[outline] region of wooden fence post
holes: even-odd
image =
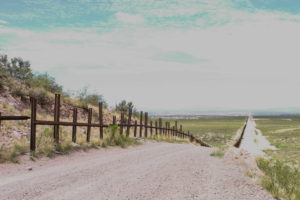
[[[122,135],[123,134],[123,130],[124,116],[124,112],[121,113],[120,124],[120,134]]]
[[[55,94],[55,99],[54,114],[54,122],[59,123],[60,119],[60,94]],[[55,125],[54,126],[54,139],[57,145],[59,142],[59,124]]]
[[[74,125],[72,127],[72,142],[75,143],[76,143],[76,135],[77,127],[78,126]],[[77,108],[74,108],[73,111],[73,123],[77,123]]]
[[[87,136],[86,141],[89,142],[90,142],[91,127],[92,119],[92,108],[89,108],[88,113],[88,121],[87,132]]]
[[[37,103],[35,98],[31,97],[30,99],[31,105],[31,127],[30,144],[30,149],[31,151],[35,151],[36,149],[36,123],[35,125],[36,119],[36,113]]]
[[[103,139],[103,104],[101,101],[99,104],[99,117],[100,131],[99,129],[100,133],[100,139]]]
[[[148,114],[149,113],[145,112],[145,122],[144,127],[145,125],[145,131],[144,136],[147,138],[148,131],[147,133],[148,129]]]
[[[156,137],[158,134],[158,124],[156,120],[155,122],[155,131]]]
[[[139,137],[142,137],[142,132],[143,128],[142,124],[143,126],[143,111],[141,111],[140,114],[140,133]]]
[[[128,115],[127,130],[126,129],[127,133],[126,131],[126,136],[129,136],[130,132],[131,122],[132,113],[132,109],[130,107]]]
[[[136,137],[137,133],[137,120],[135,120],[134,129],[134,137]]]

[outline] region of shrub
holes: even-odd
[[[23,140],[15,141],[13,146],[9,148],[0,148],[0,163],[2,163],[8,161],[15,163],[19,163],[19,158],[17,158],[21,155],[23,155],[29,151],[29,144],[27,140],[25,139],[21,139]]]
[[[39,87],[43,88],[47,91],[51,92],[52,93],[62,93],[62,86],[58,85],[53,77],[52,77],[46,73],[42,74],[35,74],[32,78],[30,82],[31,87]]]
[[[131,145],[136,145],[140,144],[139,142],[127,136],[123,135],[121,135],[117,134],[118,126],[114,125],[113,125],[108,128],[110,129],[108,137],[104,139],[103,143],[102,144],[103,147],[110,146],[122,146],[120,147],[125,148]]]
[[[107,106],[107,104],[102,95],[90,93],[89,94],[88,89],[89,88],[85,87],[83,89],[78,92],[77,96],[79,99],[81,105],[80,106],[84,108],[87,108],[89,104],[96,106],[97,106],[99,102],[102,102],[104,107],[106,108]]]
[[[21,99],[22,99],[27,96],[29,95],[28,92],[28,90],[20,86],[13,86],[11,90],[12,95],[17,97],[21,97]]]
[[[50,103],[51,101],[51,99],[46,90],[42,88],[33,88],[29,90],[29,96],[32,97],[36,98],[36,99],[41,106],[43,106]]]
[[[210,154],[210,156],[217,157],[221,158],[224,157],[224,151],[222,149],[218,149],[216,150]]]
[[[257,161],[258,167],[263,171],[265,175],[262,179],[262,183],[263,187],[267,190],[276,198],[281,198],[281,197],[285,198],[289,200],[300,200],[299,198],[300,190],[300,171],[295,168],[291,167],[280,161],[276,160],[268,160],[261,158],[260,157]]]
[[[36,145],[37,149],[36,151],[36,155],[45,155],[48,157],[53,157],[55,149],[55,145],[53,137],[53,129],[48,127],[43,130],[41,135],[36,139]]]

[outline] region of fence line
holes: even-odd
[[[139,122],[136,119],[132,124],[132,109],[129,109],[127,117],[127,121],[125,123],[125,113],[121,112],[120,122],[118,124],[115,114],[112,120],[112,124],[104,124],[103,119],[103,104],[99,103],[98,107],[99,121],[98,123],[92,123],[92,108],[88,108],[88,117],[87,122],[78,122],[78,112],[77,108],[73,108],[73,118],[72,122],[61,121],[60,116],[61,98],[60,94],[55,94],[55,99],[53,121],[39,120],[37,118],[37,100],[32,97],[30,98],[31,108],[31,117],[23,116],[1,116],[0,112],[0,126],[1,124],[1,120],[25,120],[31,118],[30,129],[30,150],[35,152],[36,148],[36,125],[49,125],[54,127],[53,136],[55,143],[59,144],[60,139],[60,135],[59,126],[72,126],[72,142],[76,143],[77,135],[77,127],[87,127],[86,138],[86,142],[90,143],[91,129],[92,127],[99,128],[99,138],[102,140],[104,137],[104,129],[112,125],[115,125],[119,127],[120,135],[124,134],[124,128],[126,128],[126,136],[130,137],[130,131],[133,127],[133,133],[134,137],[143,137],[143,134],[146,139],[148,135],[153,136],[153,135],[158,136],[158,135],[176,138],[186,138],[193,142],[198,143],[203,146],[210,147],[200,140],[196,138],[188,132],[184,131],[181,124],[178,130],[178,125],[176,120],[174,126],[171,127],[171,123],[167,122],[163,125],[161,118],[154,122],[149,120],[147,112],[140,111]]]

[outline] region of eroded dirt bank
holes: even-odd
[[[259,186],[252,181],[249,177],[245,176],[244,172],[240,167],[229,160],[209,156],[213,149],[196,146],[189,144],[175,144],[147,142],[146,144],[126,149],[112,148],[114,149],[107,149],[93,150],[87,153],[81,152],[75,153],[68,156],[60,156],[54,159],[39,160],[33,163],[26,163],[19,165],[4,165],[0,166],[0,200],[12,199],[17,200],[21,199],[40,200],[78,200],[87,199],[91,200],[114,199],[118,200],[127,199],[159,199],[164,200],[168,199],[179,200],[188,199],[211,200],[268,200],[274,199]],[[32,167],[32,171],[28,170],[28,167]]]

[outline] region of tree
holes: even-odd
[[[133,103],[131,102],[126,102],[126,100],[123,100],[115,106],[115,110],[119,112],[121,112],[128,113],[129,111],[129,109],[131,109],[134,116],[138,116],[138,112],[136,108],[135,108]]]
[[[47,91],[54,93],[62,93],[63,91],[62,86],[56,83],[55,79],[46,73],[42,73],[44,74],[38,74],[34,75],[30,83],[31,86],[34,87],[41,87],[45,89]]]
[[[101,95],[93,93],[89,93],[88,88],[89,87],[85,87],[79,91],[77,97],[78,97],[80,102],[83,107],[87,108],[88,104],[90,104],[96,106],[100,103],[103,103],[104,108],[107,108],[108,105],[107,104],[103,96],[104,95]]]
[[[7,70],[10,75],[11,76],[17,79],[27,82],[32,79],[33,75],[30,67],[30,63],[29,61],[25,61],[21,58],[12,58],[11,61],[11,63],[8,63],[6,66]]]

